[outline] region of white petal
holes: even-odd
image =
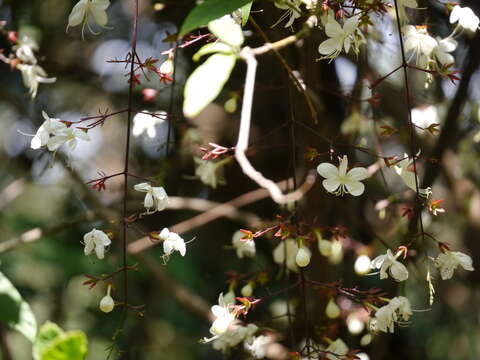
[[[86,9],[87,4],[86,4],[88,0],[80,0],[74,7],[71,12],[69,16],[68,25],[73,27],[78,25],[84,20]]]
[[[463,253],[459,252],[452,252],[452,256],[453,254],[456,258],[458,262],[464,269],[469,271],[473,271],[474,269],[472,265],[472,258],[469,256]]]
[[[348,167],[348,159],[346,155],[345,154],[341,160],[340,159],[340,164],[338,170],[339,176],[344,176]]]
[[[101,7],[93,6],[91,8],[91,12],[95,22],[101,26],[105,26],[107,23],[108,22],[108,18],[105,9],[104,11]]]
[[[150,184],[146,183],[139,183],[141,184],[137,184],[134,186],[134,190],[141,192],[147,192],[151,190],[152,188]]]
[[[364,184],[358,181],[352,180],[350,180],[345,182],[345,185],[349,193],[354,196],[359,196],[362,194],[363,194],[365,188]]]
[[[317,171],[322,177],[327,178],[336,178],[338,175],[338,169],[333,164],[327,163],[322,163],[318,165],[317,170]]]
[[[408,279],[408,271],[406,267],[401,263],[399,261],[395,261],[390,268],[390,271],[393,278],[397,281],[404,281]]]
[[[144,207],[148,209],[153,207],[154,205],[154,199],[151,192],[147,192],[147,193],[144,200]]]
[[[104,254],[105,248],[102,244],[97,244],[95,247],[95,252],[97,256],[98,259],[102,259],[104,258]]]
[[[329,192],[331,193],[336,191],[339,187],[340,186],[340,182],[336,179],[331,178],[323,180],[322,184],[325,189]]]
[[[365,179],[369,177],[369,174],[367,169],[366,168],[358,167],[356,168],[354,168],[348,171],[347,176],[349,179],[360,181]]]
[[[342,41],[341,41],[337,38],[332,38],[324,41],[320,44],[318,50],[320,54],[325,55],[330,55],[342,49]]]
[[[327,25],[325,27],[325,32],[328,37],[333,38],[342,36],[344,31],[343,31],[341,26],[336,20],[332,19],[327,23]]]

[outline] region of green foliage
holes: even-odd
[[[242,26],[246,25],[246,24],[248,21],[250,14],[251,9],[253,2],[252,0],[251,2],[250,2],[242,7],[241,9],[242,17]]]
[[[21,333],[30,341],[34,342],[37,330],[37,324],[34,315],[29,306],[23,299],[20,294],[9,280],[0,271],[0,320]]]
[[[217,19],[238,9],[252,2],[252,0],[207,0],[197,6],[188,14],[181,27],[179,36],[183,36],[189,32],[198,28],[206,25],[211,21]],[[242,19],[244,19],[243,10],[242,8]]]
[[[86,336],[82,331],[73,331],[65,332],[57,325],[48,321],[41,328],[33,349],[33,355],[35,360],[83,360],[87,354],[88,348],[88,344]]]

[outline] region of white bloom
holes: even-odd
[[[318,239],[318,247],[319,251],[322,256],[328,257],[331,255],[332,251],[332,245],[331,241],[330,241],[322,238]]]
[[[165,228],[160,232],[159,237],[163,242],[163,249],[166,256],[170,256],[173,251],[178,251],[183,257],[186,252],[186,245],[184,240],[178,234],[174,232],[170,232],[168,228]]]
[[[436,46],[438,45],[437,40],[432,37],[428,34],[426,26],[419,26],[407,25],[403,27],[402,31],[404,34],[404,44],[406,52],[411,52],[412,56],[416,56],[416,62],[417,66],[424,68],[428,68],[431,59],[432,53]]]
[[[339,337],[338,339],[331,343],[325,350],[326,352],[325,357],[329,360],[339,360],[344,359],[344,357],[348,352],[349,350],[346,344]]]
[[[407,268],[394,257],[389,248],[385,255],[381,255],[372,260],[371,264],[371,268],[376,269],[380,269],[380,279],[384,279],[388,278],[387,270],[390,275],[393,278],[397,281],[403,281],[408,279],[408,272]]]
[[[221,166],[226,163],[223,161],[216,161],[218,162],[203,160],[201,158],[195,157],[194,160],[197,166],[195,171],[195,175],[199,178],[202,183],[211,187],[215,189],[219,183],[220,185],[225,183],[222,173],[223,168]]]
[[[106,296],[102,298],[100,302],[99,307],[101,311],[107,313],[111,312],[114,308],[115,304],[113,299],[110,295],[111,287],[111,285],[108,285],[107,294]]]
[[[425,106],[413,108],[411,112],[411,119],[414,125],[420,128],[415,130],[428,129],[431,125],[438,124],[438,115],[436,106],[428,105],[430,106]]]
[[[135,184],[134,189],[137,191],[146,193],[144,200],[144,206],[147,210],[146,214],[151,214],[157,211],[161,211],[165,209],[169,202],[168,195],[163,187],[153,187],[148,183]]]
[[[152,115],[146,113],[146,110],[136,114],[133,119],[133,127],[132,132],[133,136],[137,137],[141,135],[146,132],[149,138],[155,138],[156,134],[157,134],[156,125],[164,122],[166,117],[166,112],[157,112]]]
[[[375,315],[374,324],[375,330],[380,331],[394,333],[394,326],[395,322],[405,322],[409,320],[413,313],[410,304],[409,300],[405,297],[399,296],[391,299],[389,303],[376,311]]]
[[[318,51],[327,58],[331,58],[332,59],[338,56],[342,52],[342,48],[348,54],[352,47],[356,53],[363,40],[361,32],[357,33],[359,21],[359,16],[356,15],[349,18],[345,21],[343,27],[337,22],[333,16],[329,16],[327,19],[327,23],[325,29],[326,34],[329,38],[321,43],[319,46]]]
[[[256,248],[255,243],[253,239],[241,240],[244,236],[245,235],[242,231],[239,231],[235,232],[232,238],[232,242],[233,246],[236,250],[236,254],[238,258],[249,257],[254,257],[256,253]]]
[[[228,330],[217,338],[214,341],[212,345],[214,349],[219,350],[223,352],[227,352],[231,348],[235,347],[241,342],[250,340],[252,336],[258,329],[257,325],[251,324],[246,325],[248,326],[244,326],[237,324],[232,324]]]
[[[448,37],[442,40],[437,39],[437,46],[433,50],[433,54],[436,59],[440,64],[442,66],[451,65],[449,64],[454,64],[455,60],[454,56],[450,53],[456,50],[458,43],[452,37]]]
[[[22,62],[30,64],[34,66],[37,62],[34,52],[38,50],[38,44],[34,40],[27,36],[23,36],[16,50],[16,55]]]
[[[245,342],[244,345],[245,349],[256,359],[262,359],[266,356],[268,347],[272,342],[272,338],[269,336],[261,335],[259,336],[253,337],[250,342]]]
[[[298,251],[295,258],[296,264],[300,267],[307,267],[310,262],[311,256],[311,252],[309,248],[304,246],[301,246]]]
[[[394,167],[396,172],[402,179],[407,186],[412,190],[416,191],[416,182],[415,178],[417,178],[417,183],[420,184],[419,181],[418,176],[416,177],[414,172],[412,168],[413,162],[413,158],[409,160],[408,154],[405,153],[403,160],[397,162]],[[421,196],[428,197],[431,193],[430,187],[425,189],[419,189],[419,193]]]
[[[274,5],[278,8],[283,10],[287,10],[280,18],[275,25],[282,21],[286,18],[289,18],[284,27],[286,28],[290,27],[297,18],[301,17],[301,13],[300,6],[303,0],[275,0]]]
[[[455,5],[450,15],[450,23],[454,24],[458,22],[458,25],[465,29],[467,29],[474,32],[478,29],[480,21],[473,11],[468,7],[463,7],[463,8],[458,5]]]
[[[224,302],[223,293],[220,293],[218,300],[218,305],[211,306],[211,311],[215,317],[215,319],[212,324],[210,328],[210,333],[215,336],[219,336],[223,334],[227,331],[229,327],[235,319],[235,315],[233,313],[231,308],[228,303]]]
[[[98,259],[104,259],[105,248],[111,244],[111,241],[107,234],[100,230],[94,229],[88,233],[84,235],[83,241],[84,247],[85,245],[84,252],[86,256],[89,256],[95,249],[95,253]]]
[[[60,130],[55,133],[53,137],[48,140],[47,145],[48,150],[55,151],[59,149],[63,144],[67,144],[72,152],[76,148],[77,142],[77,138],[85,141],[89,141],[90,139],[89,135],[84,131],[80,129],[69,127],[65,128]]]
[[[440,272],[442,280],[450,279],[453,275],[455,269],[460,265],[464,269],[468,271],[473,271],[472,261],[471,257],[463,253],[459,252],[454,252],[446,250],[445,252],[440,254],[435,261],[435,266],[440,269]]]
[[[347,156],[343,156],[341,160],[338,168],[332,164],[328,163],[322,163],[317,167],[317,171],[322,177],[326,178],[322,183],[324,187],[327,191],[336,195],[342,195],[346,193],[349,193],[354,196],[360,196],[364,191],[364,186],[360,181],[369,177],[367,169],[361,167],[353,168],[347,172],[348,162]]]
[[[43,68],[38,65],[19,64],[15,67],[21,72],[24,85],[28,88],[32,98],[35,98],[37,94],[39,85],[41,83],[52,83],[56,81],[56,78],[48,78],[46,73]]]
[[[285,263],[285,249],[287,255],[286,260],[286,264],[287,268],[293,271],[297,272],[298,268],[296,262],[296,256],[299,249],[297,243],[294,239],[286,239],[278,244],[276,248],[274,249],[273,254],[273,258],[275,262],[281,266]]]
[[[47,144],[50,138],[50,136],[58,133],[65,129],[66,129],[66,125],[58,119],[54,118],[50,118],[46,112],[42,110],[42,115],[45,119],[44,123],[40,126],[35,135],[32,139],[30,145],[32,149],[38,149]]]
[[[82,36],[83,38],[85,25],[88,26],[92,34],[96,33],[90,28],[89,21],[91,17],[98,25],[105,28],[108,21],[106,10],[110,4],[110,0],[80,0],[73,8],[69,16],[67,28],[67,32],[69,27],[74,27],[82,24]]]

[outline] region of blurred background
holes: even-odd
[[[108,12],[110,26],[95,37],[87,32],[85,42],[78,27],[65,31],[69,14],[76,1],[54,0],[0,0],[0,20],[6,21],[5,29],[35,40],[39,46],[36,58],[49,76],[58,78],[54,84],[41,84],[35,100],[30,98],[19,71],[0,61],[0,268],[31,306],[39,325],[49,319],[67,330],[81,329],[88,335],[90,360],[104,359],[123,312],[101,313],[97,305],[107,290],[102,283],[91,289],[83,285],[85,274],[96,275],[116,270],[122,264],[119,225],[123,184],[120,177],[108,181],[106,191],[95,192],[84,182],[123,170],[126,123],[125,114],[109,118],[104,125],[89,131],[91,142],[80,142],[74,152],[60,150],[54,158],[48,151],[30,149],[31,137],[42,123],[42,109],[52,117],[68,121],[125,109],[129,98],[125,65],[106,61],[125,58],[129,50],[133,1],[113,0]],[[131,172],[161,184],[172,198],[170,209],[140,219],[128,233],[131,244],[147,233],[177,224],[189,241],[186,257],[173,256],[166,267],[162,263],[160,245],[130,255],[129,264],[138,263],[138,271],[130,273],[130,303],[145,306],[143,317],[132,312],[118,343],[125,359],[243,359],[249,357],[240,349],[225,355],[198,341],[209,334],[209,310],[220,294],[233,289],[238,297],[245,282],[261,273],[268,273],[269,283],[254,290],[255,297],[265,296],[296,280],[294,273],[285,281],[271,254],[279,240],[269,235],[256,239],[256,257],[238,259],[231,238],[240,227],[256,230],[275,224],[277,215],[288,216],[294,209],[279,207],[264,195],[255,199],[256,185],[244,176],[233,159],[205,164],[197,147],[213,142],[230,147],[236,143],[245,66],[239,63],[221,95],[194,120],[181,116],[183,84],[196,65],[190,59],[203,42],[176,51],[174,85],[161,83],[155,76],[143,80],[134,93],[134,109],[168,113],[168,120],[138,122],[132,145]],[[295,314],[307,306],[311,338],[320,343],[324,336],[344,339],[351,349],[360,349],[365,359],[478,359],[480,355],[480,289],[478,272],[457,271],[453,279],[444,282],[424,254],[434,257],[439,253],[434,241],[412,239],[408,262],[411,278],[399,287],[391,281],[364,275],[366,262],[385,251],[384,242],[393,248],[406,243],[409,222],[402,212],[413,202],[413,193],[407,190],[392,168],[382,167],[367,183],[363,197],[332,197],[318,183],[298,205],[295,215],[303,225],[326,230],[324,237],[336,244],[334,253],[322,257],[315,242],[311,247],[313,256],[308,272],[310,278],[330,282],[341,280],[345,287],[382,288],[388,296],[407,295],[416,311],[409,326],[397,328],[395,334],[368,336],[367,312],[347,299],[327,291],[308,288],[306,305],[295,288],[265,301],[249,314],[247,320],[285,335],[277,340],[292,351],[297,350],[305,336],[303,317],[293,316],[292,332],[282,320],[288,299]],[[279,182],[294,176],[300,182],[319,162],[330,161],[329,152],[348,155],[352,165],[369,166],[379,159],[353,148],[360,145],[386,157],[410,152],[402,72],[395,73],[375,89],[379,97],[379,106],[371,106],[368,85],[400,64],[397,36],[391,16],[375,19],[376,27],[359,57],[340,57],[332,62],[318,61],[318,44],[325,39],[322,30],[313,30],[311,35],[280,52],[302,79],[319,114],[317,123],[311,117],[302,95],[293,85],[273,54],[261,56],[256,88],[250,158],[265,175]],[[428,212],[422,214],[426,232],[455,249],[470,254],[477,269],[480,258],[480,165],[480,112],[479,34],[460,36],[455,56],[461,79],[454,86],[450,80],[438,77],[426,88],[424,72],[411,72],[415,120],[440,124],[438,135],[419,131],[414,136],[421,149],[420,178],[433,185],[433,199],[442,199],[446,213],[435,216]],[[151,57],[165,61],[164,51],[176,46],[167,35],[175,33],[195,1],[142,1],[137,53],[142,60]],[[432,34],[444,37],[449,34],[448,17],[439,1],[418,1],[421,9],[410,16],[417,25],[427,23]],[[252,16],[273,42],[289,35],[291,31],[275,24],[282,12],[267,1],[255,1]],[[113,244],[104,261],[93,261],[83,255],[82,235],[94,228],[114,233]],[[31,345],[20,333],[1,328],[2,348],[8,343],[13,359],[31,359]],[[247,193],[243,207],[210,221],[193,217]],[[136,180],[131,179],[128,210],[137,213],[143,208],[143,195],[132,190]],[[244,28],[248,46],[260,46],[264,41],[251,23]],[[434,279],[435,301],[430,308],[426,274],[429,266]],[[324,311],[332,298],[341,312],[333,318]],[[158,90],[153,100],[145,101],[142,90],[146,88]],[[8,55],[12,44],[2,35],[0,47]],[[391,137],[380,135],[385,126],[397,130]],[[462,3],[480,14],[476,1]],[[317,150],[319,157],[305,157],[309,147]],[[111,295],[121,302],[121,284]],[[209,200],[199,205],[190,199]]]

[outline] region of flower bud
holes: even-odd
[[[336,303],[333,298],[331,298],[328,303],[325,310],[326,316],[331,319],[334,319],[341,315],[341,311],[340,309]]]
[[[366,255],[360,255],[356,260],[354,264],[354,268],[355,272],[359,275],[363,275],[367,274],[370,270],[370,266],[371,262],[370,258]]]
[[[237,107],[237,101],[236,97],[231,97],[231,98],[227,100],[224,104],[224,108],[227,113],[233,113],[236,111]]]
[[[108,286],[107,295],[102,298],[99,306],[101,311],[107,313],[111,312],[114,308],[115,304],[113,299],[110,295],[111,285]]]
[[[320,254],[326,257],[330,256],[331,254],[332,249],[332,245],[330,241],[322,239],[319,239],[318,242],[318,246]]]
[[[242,287],[241,292],[242,296],[247,297],[251,297],[253,293],[253,286],[251,282],[249,282],[244,286]]]
[[[173,73],[174,69],[174,65],[172,60],[170,59],[168,59],[162,63],[159,69],[162,74],[169,75]]]
[[[296,257],[296,264],[301,267],[305,267],[310,263],[311,253],[310,251],[307,247],[303,246],[298,250]]]

